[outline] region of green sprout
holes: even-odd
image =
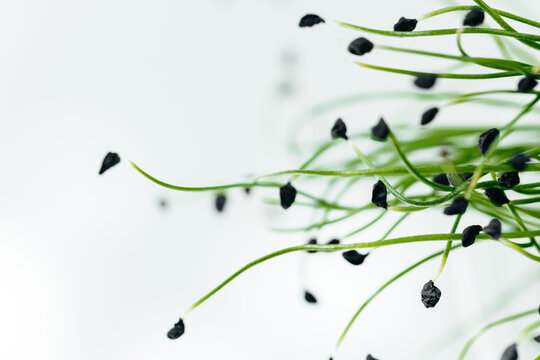
[[[502,10],[492,8],[481,0],[474,0],[475,5],[453,6],[432,11],[415,19],[400,18],[393,31],[376,29],[339,21],[327,22],[318,15],[308,14],[300,20],[300,27],[337,25],[346,29],[387,37],[422,37],[455,36],[458,55],[392,46],[372,42],[362,37],[354,40],[347,49],[353,56],[362,56],[373,51],[387,51],[454,61],[456,65],[452,70],[428,72],[376,65],[355,61],[361,67],[413,77],[418,91],[359,94],[332,100],[312,107],[307,116],[320,117],[333,110],[375,99],[407,99],[430,103],[430,109],[406,124],[389,126],[383,118],[360,133],[348,133],[345,120],[338,119],[330,131],[330,137],[319,142],[317,148],[309,158],[297,168],[256,176],[243,181],[206,187],[193,187],[174,185],[154,177],[133,162],[132,167],[149,180],[168,189],[186,192],[210,192],[215,193],[217,210],[223,211],[227,189],[274,188],[273,197],[262,199],[266,204],[287,209],[292,206],[310,207],[320,216],[315,222],[292,228],[275,228],[280,232],[315,233],[321,229],[339,224],[360,214],[375,213],[371,221],[341,236],[342,240],[352,238],[376,224],[383,222],[388,212],[400,212],[400,216],[380,238],[365,242],[344,243],[336,239],[327,244],[318,244],[315,238],[305,244],[288,247],[265,255],[246,264],[195,302],[184,315],[197,308],[244,272],[264,262],[294,252],[341,252],[352,265],[360,265],[366,257],[355,250],[363,249],[370,250],[409,243],[442,242],[441,250],[417,261],[385,282],[361,304],[338,337],[336,348],[340,346],[352,326],[364,310],[382,291],[413,270],[434,259],[440,259],[439,268],[421,290],[421,299],[426,307],[435,307],[443,293],[436,285],[451,254],[478,241],[496,244],[516,253],[531,261],[540,263],[540,245],[537,239],[540,234],[540,180],[522,182],[519,175],[540,173],[540,126],[520,124],[520,120],[539,110],[540,91],[535,91],[540,65],[535,58],[540,47],[540,35],[516,31],[505,19],[509,19],[530,27],[530,32],[539,31],[540,22]],[[483,106],[516,109],[516,114],[505,123],[491,129],[478,126],[437,126],[436,116],[452,106]],[[449,231],[442,233],[390,237],[395,229],[418,212],[441,212],[454,218],[449,222]],[[424,92],[445,79],[480,80],[517,77],[515,89],[490,89],[473,92]],[[494,39],[501,53],[500,58],[469,56],[461,42],[462,36],[487,35]],[[441,15],[456,12],[463,14],[463,27],[415,31],[418,22]],[[458,358],[463,359],[478,338],[491,328],[538,313],[536,308],[500,319],[485,326],[466,343]],[[362,204],[350,204],[342,201],[353,188],[367,178],[373,187],[372,199]],[[537,320],[524,329],[505,353],[517,353],[517,346],[540,326]],[[350,157],[326,163],[322,161],[332,148],[350,146]],[[472,225],[463,229],[462,219],[471,219],[471,211],[493,219],[486,225]],[[306,182],[324,183],[327,188],[320,194],[312,194],[301,189]],[[415,160],[419,152],[440,153],[439,160]],[[100,173],[119,162],[116,154],[108,154]],[[172,339],[184,334],[184,323],[182,317],[172,330]],[[364,152],[360,143],[377,144],[371,152]],[[475,67],[471,73],[453,72],[462,66]],[[484,17],[491,18],[499,28],[492,28],[484,23]],[[316,297],[305,291],[306,302],[316,303]],[[291,140],[290,149],[298,149],[298,144]],[[335,196],[330,196],[332,189],[340,189]],[[423,192],[410,192],[413,186]],[[506,96],[502,100],[493,96]]]

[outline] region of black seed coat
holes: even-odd
[[[342,253],[343,258],[353,265],[361,265],[364,261],[364,260],[369,254],[369,253],[364,255],[359,253],[355,250],[350,250]]]
[[[334,239],[330,240],[327,244],[330,245],[335,245],[340,244],[340,240],[338,239]]]
[[[487,226],[483,228],[483,232],[495,239],[499,239],[501,235],[502,231],[502,226],[501,222],[497,219],[492,219]]]
[[[103,160],[101,167],[99,171],[99,175],[101,175],[106,171],[120,162],[120,158],[118,154],[116,153],[108,152]]]
[[[183,321],[184,320],[180,318],[179,320],[169,332],[167,333],[167,337],[170,339],[176,339],[183,335],[185,331],[185,326]]]
[[[520,180],[518,172],[505,172],[501,174],[501,175],[497,180],[499,186],[506,188],[512,188],[520,183]]]
[[[482,154],[485,154],[487,150],[488,150],[490,146],[498,136],[499,134],[499,130],[495,128],[492,128],[480,135],[478,142],[478,147]]]
[[[218,212],[222,212],[224,209],[226,202],[226,196],[222,194],[219,194],[215,199],[215,206]]]
[[[469,26],[474,27],[482,24],[484,20],[484,11],[482,10],[478,7],[474,7],[471,11],[467,13],[464,19],[463,24],[465,26]]]
[[[510,161],[510,165],[517,171],[521,171],[525,169],[526,163],[530,161],[529,157],[523,154],[519,153],[519,154],[514,155]]]
[[[498,188],[489,188],[485,190],[485,194],[494,205],[499,206],[509,203],[509,199],[505,195],[504,191]]]
[[[439,110],[437,107],[434,107],[429,109],[422,114],[421,123],[421,125],[426,125],[432,121],[435,117],[437,114]]]
[[[534,336],[534,340],[539,343],[540,343],[540,335],[539,335],[535,337]]]
[[[380,118],[380,119],[376,126],[372,127],[371,132],[373,140],[374,139],[380,141],[385,141],[389,134],[389,129],[386,123],[383,118]]]
[[[304,298],[306,302],[313,304],[317,303],[317,299],[316,298],[313,294],[306,290],[304,293]]]
[[[450,183],[446,174],[442,173],[444,174],[437,174],[433,179],[434,182],[439,184],[442,185],[449,186],[450,184]]]
[[[429,89],[433,87],[436,81],[437,77],[436,75],[431,75],[427,74],[429,75],[420,75],[414,80],[414,84],[419,88],[424,89]]]
[[[421,291],[421,298],[422,302],[426,308],[435,307],[438,302],[440,299],[441,295],[441,291],[434,284],[432,280],[429,280],[423,287]]]
[[[465,228],[462,233],[462,245],[463,247],[467,247],[471,245],[475,242],[476,237],[482,230],[482,226],[478,225],[472,225]]]
[[[456,215],[465,213],[466,210],[468,205],[468,201],[463,197],[456,197],[449,206],[447,206],[444,210],[444,214],[449,215]]]
[[[377,359],[372,356],[370,355],[372,354],[368,354],[366,358],[366,360],[379,360]]]
[[[384,183],[380,180],[373,186],[372,195],[372,200],[371,198],[372,203],[379,207],[381,207],[387,209],[387,189]]]
[[[518,83],[518,92],[522,92],[523,93],[528,92],[536,87],[537,84],[536,75],[532,74],[530,74],[521,79]]]
[[[501,360],[517,360],[518,358],[517,348],[517,344],[514,343],[512,344],[506,348],[501,357]]]
[[[280,188],[280,199],[281,205],[283,209],[287,209],[294,203],[296,196],[297,192],[290,182],[288,182],[288,183]]]
[[[346,134],[347,130],[345,123],[343,122],[341,118],[340,118],[335,121],[335,122],[331,130],[331,137],[334,139],[338,138],[342,138],[346,140],[348,140],[348,138]]]
[[[309,245],[313,245],[317,244],[317,239],[315,238],[311,238],[308,242],[307,244]],[[307,250],[308,253],[315,253],[318,251],[316,250]]]
[[[317,24],[321,23],[325,23],[325,20],[323,19],[317,15],[313,14],[305,14],[301,19],[299,23],[299,27],[311,27]]]
[[[350,43],[348,47],[348,51],[352,54],[361,56],[365,54],[370,52],[373,48],[373,43],[367,39],[363,37],[361,37],[354,40]]]
[[[398,21],[393,27],[394,31],[407,32],[413,31],[416,27],[417,23],[417,19],[410,19],[403,17],[401,17]]]

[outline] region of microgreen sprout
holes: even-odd
[[[312,109],[311,116],[327,115],[328,111],[374,99],[405,99],[426,104],[418,126],[418,113],[398,115],[394,118],[385,113],[388,123],[381,117],[374,127],[367,126],[376,119],[349,123],[349,129],[340,117],[331,128],[320,135],[318,147],[298,168],[279,171],[228,184],[194,187],[175,185],[159,180],[132,163],[139,173],[154,183],[172,190],[190,192],[209,192],[215,195],[216,210],[222,211],[226,202],[225,191],[232,188],[269,190],[271,197],[264,202],[285,209],[292,207],[307,207],[312,209],[317,219],[293,228],[277,228],[276,231],[302,233],[307,243],[287,247],[262,256],[246,264],[195,302],[187,312],[194,310],[243,273],[264,262],[294,252],[310,253],[339,252],[346,261],[355,266],[362,264],[370,253],[376,249],[382,253],[385,247],[413,243],[435,242],[441,244],[439,251],[420,259],[385,282],[363,302],[347,324],[337,343],[338,348],[360,314],[384,289],[430,260],[440,258],[439,271],[421,288],[420,301],[427,309],[436,306],[441,298],[442,291],[436,286],[450,255],[477,242],[483,242],[502,247],[539,264],[540,208],[540,147],[537,140],[540,135],[540,126],[518,123],[530,113],[539,114],[540,91],[535,90],[540,68],[526,53],[540,50],[539,22],[488,5],[482,0],[473,0],[475,5],[452,6],[432,11],[417,18],[400,18],[392,31],[335,21],[341,28],[388,37],[400,38],[454,36],[457,44],[455,53],[391,46],[359,37],[348,45],[347,52],[359,56],[377,50],[451,61],[456,65],[474,68],[470,73],[456,72],[459,68],[429,72],[354,62],[363,68],[408,76],[415,80],[410,92],[369,93],[331,100]],[[434,121],[438,114],[451,106],[483,106],[489,109],[504,108],[516,113],[504,122],[481,126],[468,117],[469,126],[443,124],[445,119]],[[451,231],[391,237],[393,230],[420,212],[427,212],[452,225]],[[486,89],[474,92],[451,92],[441,90],[447,79],[480,81],[500,78],[513,78],[509,88]],[[463,37],[487,34],[495,40],[501,51],[501,57],[470,56],[461,41]],[[418,21],[453,12],[461,13],[455,28],[416,31]],[[466,343],[459,358],[463,358],[478,337],[490,328],[540,311],[535,308],[488,324]],[[343,234],[338,234],[340,223],[365,214],[367,220]],[[328,163],[323,162],[328,151],[338,147],[349,154],[348,158]],[[367,229],[376,231],[375,224],[385,224],[385,231],[361,242],[352,240]],[[299,27],[310,27],[326,22],[319,15],[309,14],[300,19]],[[121,160],[116,153],[109,153],[103,161],[100,175]],[[168,333],[168,338],[175,339],[184,334],[184,323],[181,318]],[[492,219],[486,226],[470,225],[462,228],[460,222],[477,223],[474,218],[478,213]],[[318,243],[319,232],[330,227],[336,230],[336,238]],[[371,201],[350,196],[353,189],[371,190]],[[504,359],[516,359],[519,341],[515,342],[505,350]],[[326,190],[319,193],[310,192],[312,182],[324,183]],[[517,22],[531,29],[524,32],[515,30],[505,19]],[[318,299],[310,292],[304,289],[304,300],[315,304]],[[432,154],[434,160],[417,160],[416,152]],[[386,220],[395,212],[400,213],[397,220]],[[404,117],[405,124],[398,124],[398,117]],[[442,302],[438,308],[449,311]],[[497,28],[487,27],[493,21]],[[418,192],[409,191],[411,187],[418,188]],[[376,360],[369,354],[366,359]]]

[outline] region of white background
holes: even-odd
[[[271,227],[299,227],[317,218],[295,207],[287,211],[260,203],[263,197],[277,198],[277,190],[256,190],[247,198],[239,188],[229,192],[225,213],[215,214],[212,193],[185,194],[162,189],[136,173],[128,164],[128,158],[163,180],[182,185],[214,185],[243,179],[246,174],[260,174],[296,167],[314,150],[307,142],[326,140],[335,117],[343,116],[352,131],[365,131],[383,114],[391,124],[416,122],[427,104],[407,101],[375,101],[332,111],[314,119],[301,116],[312,105],[345,95],[383,90],[412,90],[410,78],[356,67],[344,49],[359,33],[329,24],[300,30],[296,23],[305,12],[388,30],[400,16],[415,17],[450,3],[443,1],[250,1],[4,0],[0,2],[0,258],[0,359],[328,359],[338,336],[358,306],[382,283],[423,256],[443,248],[443,243],[382,249],[373,253],[360,268],[349,265],[337,254],[291,254],[265,263],[238,278],[186,318],[187,333],[177,341],[166,339],[166,332],[189,305],[245,263],[272,250],[306,242],[308,233],[281,234],[269,231]],[[420,287],[436,273],[438,261],[429,262],[383,292],[360,316],[334,359],[363,359],[368,352],[381,359],[455,359],[465,341],[485,323],[539,305],[538,266],[495,243],[485,243],[452,253],[438,285],[444,294],[437,308],[426,310],[419,300]],[[470,359],[496,359],[535,316],[489,331],[471,350]],[[490,127],[506,123],[516,111],[462,106],[440,115],[436,122],[445,125],[476,122]],[[376,51],[359,60],[391,66],[439,71],[449,63]],[[436,212],[412,217],[395,235],[449,231],[452,220]],[[382,43],[456,53],[454,39],[387,39],[368,36]],[[516,79],[481,82],[441,81],[436,90],[465,90],[515,87]],[[492,41],[485,36],[465,37],[464,45],[475,55],[485,56],[497,53]],[[534,18],[535,1],[489,2]],[[96,174],[107,151],[119,151],[123,162],[101,177]],[[418,29],[459,26],[463,12],[420,24]],[[348,204],[363,204],[369,197],[371,178],[346,199]],[[367,241],[379,238],[391,222],[390,218],[352,241]],[[334,226],[318,235],[321,241],[346,234],[347,226]],[[286,147],[291,128],[302,141],[299,153],[293,154]],[[306,305],[301,296],[306,286],[321,300],[317,306]],[[524,359],[530,359],[540,351],[529,341],[519,347]],[[371,219],[362,214],[348,226],[359,227]],[[471,214],[463,226],[488,219]],[[277,90],[285,83],[292,89],[287,97]],[[159,200],[166,199],[169,207],[160,210]],[[533,113],[523,123],[539,121]],[[345,146],[340,155],[353,157]]]

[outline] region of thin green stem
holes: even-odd
[[[391,37],[417,37],[434,36],[453,35],[461,30],[465,34],[487,34],[500,36],[511,37],[521,40],[524,40],[532,42],[536,41],[540,41],[540,36],[537,35],[497,29],[481,28],[455,28],[420,31],[405,32],[380,30],[356,25],[344,22],[335,21],[336,24],[342,27]]]
[[[540,320],[534,322],[521,331],[518,337],[518,342],[520,342],[524,340],[532,331],[540,327]]]
[[[451,6],[453,7],[448,7],[433,11],[425,14],[418,18],[418,21],[424,20],[432,17],[446,13],[458,11],[469,11],[476,6]],[[512,13],[505,11],[491,8],[493,11],[499,15],[510,19],[536,27],[540,28],[540,23],[535,21]]]
[[[338,348],[344,339],[352,325],[353,325],[357,318],[367,305],[376,297],[386,288],[394,282],[405,275],[409,272],[426,262],[435,258],[443,254],[443,251],[439,251],[429,256],[424,258],[410,266],[390,279],[380,287],[360,306],[351,319],[337,341],[336,348]],[[461,246],[462,245],[456,245],[454,248]]]
[[[458,240],[461,236],[460,234],[447,234],[430,234],[400,237],[384,240],[380,240],[369,242],[346,244],[339,244],[333,245],[323,244],[317,245],[305,244],[282,249],[268,254],[248,263],[230,276],[224,281],[192,305],[188,311],[193,310],[241,274],[251,268],[270,259],[294,252],[312,250],[324,252],[330,252],[344,250],[379,247],[393,245],[417,242]],[[505,239],[527,238],[527,237],[540,235],[540,230],[524,232],[509,232],[502,234]],[[491,238],[484,234],[479,234],[476,240],[490,240]],[[507,240],[512,245],[513,243]]]
[[[433,279],[434,280],[431,281],[436,282],[440,276],[444,268],[448,258],[450,252],[452,248],[452,240],[448,240],[445,248],[439,269],[436,275]],[[456,218],[453,225],[451,232],[453,235],[456,231],[460,221],[463,214],[459,214]]]
[[[537,308],[530,310],[526,311],[510,316],[500,319],[489,324],[485,326],[472,337],[468,340],[461,352],[459,356],[458,360],[463,360],[470,349],[476,340],[487,331],[496,326],[530,315],[537,313]]]

